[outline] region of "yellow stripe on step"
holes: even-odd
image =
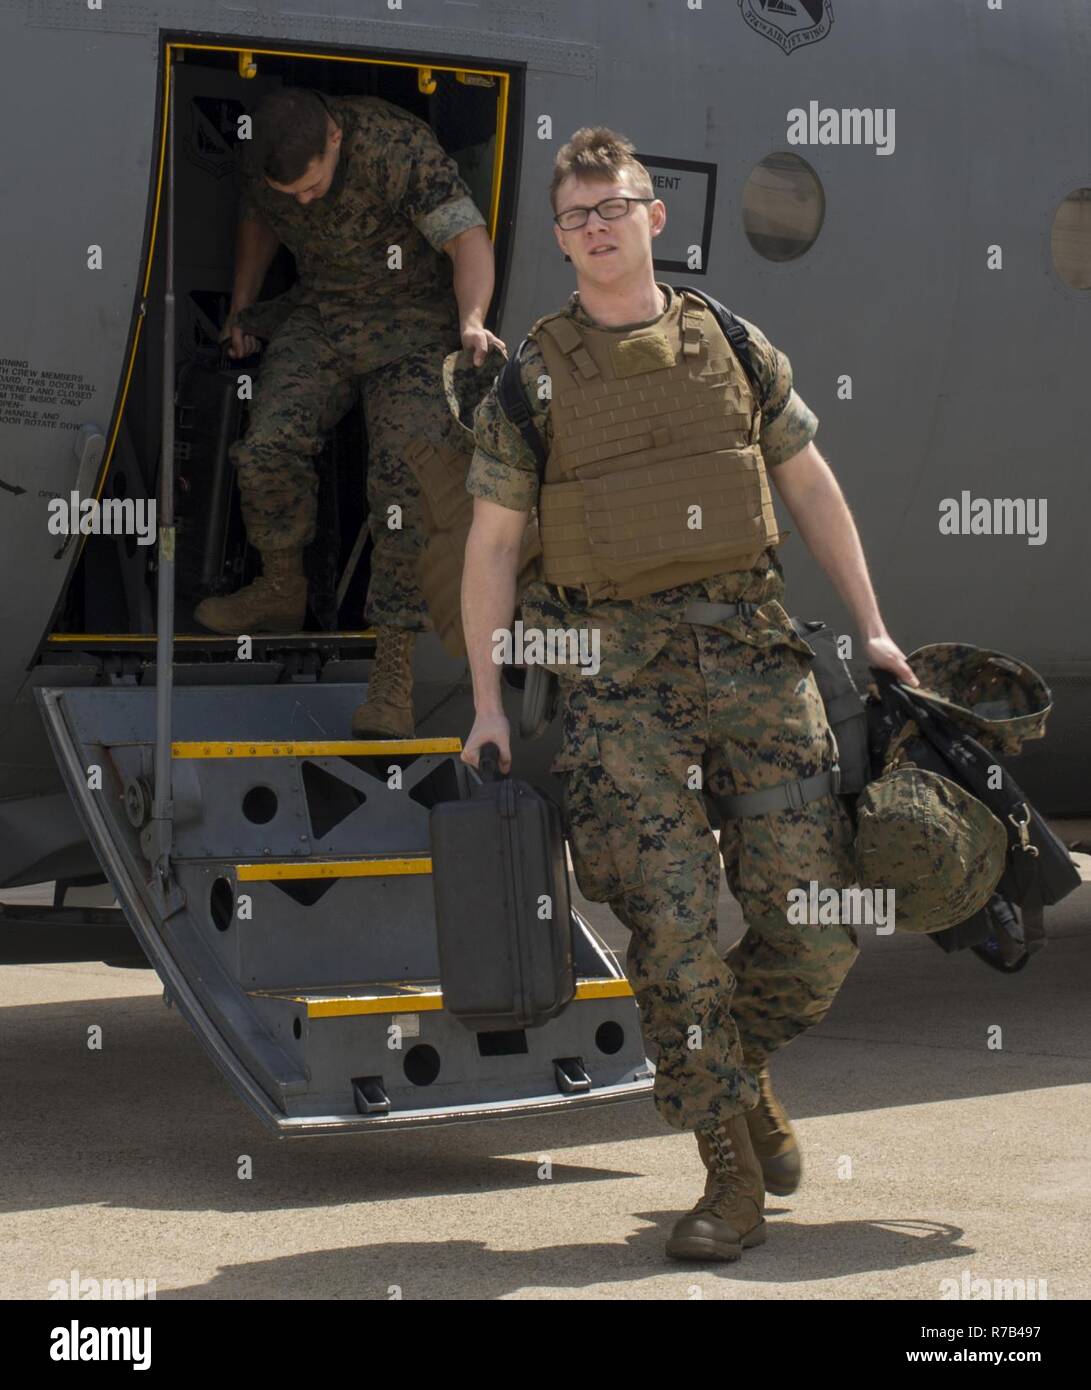
[[[430,856],[353,860],[343,861],[313,861],[253,863],[236,865],[236,875],[239,882],[317,879],[328,879],[432,873],[432,860]]]
[[[435,738],[429,739],[354,740],[311,742],[172,742],[172,757],[178,759],[209,759],[295,757],[301,758],[378,756],[389,755],[459,753],[462,747],[460,738]]]
[[[442,990],[425,987],[405,985],[398,988],[417,990],[412,993],[333,996],[329,995],[281,994],[273,996],[290,1003],[304,1004],[309,1019],[381,1014],[410,1013],[440,1010],[444,1008]],[[627,979],[606,978],[578,981],[574,1002],[633,996],[631,987]]]
[[[324,1018],[371,1014],[387,1014],[401,1012],[418,1012],[443,1010],[443,998],[441,990],[434,990],[411,995],[330,998],[298,1001],[306,1004],[307,1018]]]
[[[632,996],[632,989],[627,979],[605,978],[604,979],[586,980],[577,982],[576,998],[582,1000]]]

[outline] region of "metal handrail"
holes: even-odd
[[[173,651],[175,604],[174,436],[175,432],[174,153],[174,86],[168,49],[165,74],[167,85],[167,202],[166,215],[161,448],[159,499],[156,653],[156,732],[152,810],[145,848],[161,889],[166,890],[170,880],[173,842],[172,739]]]

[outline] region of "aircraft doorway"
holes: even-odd
[[[239,188],[240,118],[251,113],[265,95],[282,86],[308,87],[332,97],[378,96],[425,120],[456,164],[484,218],[496,251],[497,283],[488,326],[494,326],[503,295],[519,142],[514,130],[516,73],[412,57],[277,51],[183,42],[164,47],[174,90],[174,227],[175,361],[176,655],[234,655],[234,641],[205,632],[191,615],[203,596],[230,593],[260,573],[260,558],[247,541],[227,449],[246,426],[246,403],[238,399],[238,378],[243,371],[260,381],[260,359],[229,360],[218,341],[232,296]],[[317,536],[304,557],[310,595],[304,629],[340,646],[367,641],[362,617],[371,565],[366,496],[367,441],[358,397],[332,428],[315,463],[319,484]],[[152,196],[144,315],[125,380],[119,427],[100,487],[100,497],[140,504],[157,495],[163,419],[163,308],[167,208],[164,140]],[[136,647],[155,641],[155,549],[130,536],[88,535],[48,644]],[[295,263],[283,245],[268,272],[260,300],[275,298],[295,282]]]

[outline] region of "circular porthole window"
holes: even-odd
[[[1091,188],[1080,188],[1069,194],[1058,207],[1054,216],[1051,232],[1051,249],[1054,268],[1062,280],[1071,288],[1083,290],[1091,288]]]
[[[763,258],[775,262],[787,262],[801,257],[814,245],[824,221],[825,197],[819,177],[807,162],[794,153],[778,152],[765,157],[752,171],[743,190],[743,225],[750,244]]]

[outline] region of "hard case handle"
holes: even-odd
[[[503,775],[500,771],[500,756],[498,747],[495,743],[489,742],[482,746],[476,771],[481,784],[491,783],[501,780]]]

